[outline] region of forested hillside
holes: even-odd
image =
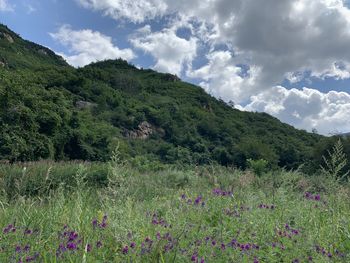
[[[294,168],[306,162],[310,170],[318,167],[321,160],[320,156],[326,152],[327,147],[333,143],[334,139],[327,139],[319,135],[296,129],[264,113],[242,112],[209,95],[202,88],[183,82],[175,75],[158,73],[152,70],[139,69],[122,60],[111,60],[95,63],[82,68],[76,69],[68,65],[62,58],[46,48],[24,40],[5,26],[0,26],[0,160],[23,161],[44,159],[67,160],[78,159],[96,161],[105,161],[119,144],[119,150],[124,158],[133,158],[140,161],[159,161],[167,163],[184,163],[201,164],[213,162],[245,168],[247,159],[266,159],[271,166]],[[330,141],[327,145],[324,140]]]

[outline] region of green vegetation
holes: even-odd
[[[349,174],[350,138],[345,136],[328,138],[293,128],[264,113],[241,112],[207,94],[199,87],[182,82],[175,76],[137,68],[122,60],[111,60],[92,64],[80,69],[72,68],[50,50],[22,39],[6,27],[0,24],[0,161],[0,258],[0,262],[261,262],[350,262],[350,193]]]
[[[283,167],[287,169],[295,169],[305,163],[304,170],[312,173],[319,169],[322,162],[322,154],[331,148],[322,149],[323,145],[334,145],[327,138],[295,129],[264,113],[256,113],[242,112],[221,101],[210,96],[199,87],[180,81],[177,77],[169,74],[161,74],[151,70],[138,69],[122,60],[106,61],[92,64],[83,68],[75,69],[66,64],[61,58],[45,48],[24,40],[4,26],[0,25],[0,160],[18,161],[55,160],[74,160],[107,161],[115,147],[119,145],[122,157],[126,159],[132,158],[139,162],[202,164],[216,163],[227,166],[247,168],[247,159],[257,160],[262,159],[267,161],[270,168]],[[347,152],[350,139],[344,138],[344,148]]]
[[[44,162],[0,166],[0,215],[1,239],[0,262],[70,262],[192,262],[268,262],[349,262],[350,258],[350,185],[345,182],[339,185],[333,178],[322,176],[308,177],[299,172],[275,171],[256,176],[253,172],[213,166],[205,166],[194,168],[169,166],[156,172],[151,170],[140,172],[144,167],[132,168],[128,163],[122,163],[117,155],[110,163],[101,164],[81,163],[56,163]]]

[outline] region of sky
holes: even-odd
[[[237,109],[248,111],[266,112],[295,127],[328,135],[350,131],[350,3],[344,0],[192,0],[0,0],[0,22],[5,24],[24,38],[48,47],[64,57],[72,66],[81,67],[92,62],[108,59],[122,58],[139,67],[149,68],[178,75],[182,80],[199,85],[210,94],[227,102],[232,101]]]

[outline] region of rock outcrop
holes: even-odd
[[[165,132],[162,128],[157,128],[153,125],[146,121],[144,121],[138,125],[138,129],[133,131],[127,131],[125,132],[125,136],[131,139],[140,139],[145,140],[149,138],[152,134],[158,134],[162,136],[164,136]]]
[[[84,109],[96,107],[98,105],[95,103],[93,103],[85,101],[79,100],[81,101],[77,101],[75,104],[75,107],[79,109]]]
[[[9,42],[12,43],[14,43],[14,39],[11,37],[12,36],[8,34],[3,32],[0,32],[0,38],[5,39]]]

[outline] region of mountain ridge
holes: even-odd
[[[192,84],[183,82],[175,75],[160,73],[150,69],[140,69],[120,59],[96,62],[78,69],[71,67],[51,50],[21,38],[5,26],[0,26],[0,59],[5,60],[6,66],[0,67],[0,93],[2,91],[0,124],[4,127],[0,139],[0,159],[20,160],[57,159],[107,160],[114,149],[118,144],[124,158],[135,158],[165,162],[206,163],[213,161],[225,165],[234,165],[245,168],[247,159],[267,159],[271,165],[294,168],[308,160],[312,154],[313,148],[324,137],[292,127],[265,113],[242,112],[209,95],[201,88]],[[4,33],[9,35],[15,41],[11,43]],[[27,134],[20,134],[17,129],[23,129]],[[39,51],[44,50],[46,54]]]

